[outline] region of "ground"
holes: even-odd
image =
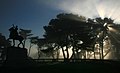
[[[5,72],[10,73],[14,73],[12,72],[19,73],[23,73],[25,72],[30,73],[28,72],[35,73],[64,73],[73,72],[71,73],[75,72],[88,73],[119,73],[120,63],[119,61],[115,61],[103,60],[102,61],[98,60],[84,60],[80,62],[54,62],[44,63],[44,64],[41,62],[38,63],[34,65],[24,66],[25,65],[21,66],[23,65],[19,66],[20,65],[15,66],[11,66],[7,67],[6,65],[6,67],[4,66],[0,68],[0,72],[1,71],[0,73],[5,73]]]

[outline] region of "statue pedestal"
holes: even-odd
[[[36,66],[37,64],[37,62],[36,62],[31,58],[27,56],[27,49],[26,48],[14,47],[9,47],[8,49],[7,47],[6,54],[6,60],[3,65],[4,66],[11,68],[14,67],[15,68],[19,67],[23,67]]]
[[[13,66],[16,65],[14,66],[19,65],[25,65],[28,61],[27,53],[27,49],[26,48],[14,47],[11,47],[7,48],[7,50],[6,55],[7,53],[6,57],[6,61],[5,64],[9,66]]]
[[[7,49],[7,61],[19,61],[27,59],[27,49],[25,48],[15,47],[11,47]]]

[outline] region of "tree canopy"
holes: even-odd
[[[99,43],[100,46],[102,50],[101,50],[102,52],[99,52],[103,54],[103,50],[104,43],[103,43],[107,36],[109,36],[111,32],[109,28],[110,27],[117,29],[119,28],[115,25],[114,20],[110,19],[112,18],[107,18],[101,19],[103,18],[98,17],[94,19],[83,17],[85,16],[80,16],[72,14],[62,13],[63,14],[58,14],[56,17],[56,18],[50,20],[49,24],[46,26],[44,26],[45,34],[43,35],[44,37],[44,41],[45,39],[48,45],[48,43],[52,43],[57,44],[55,45],[60,47],[58,48],[62,48],[62,52],[63,52],[64,59],[69,59],[69,54],[68,50],[71,46],[72,48],[72,54],[73,54],[71,58],[75,58],[75,55],[78,54],[79,54],[79,50],[92,51],[94,52],[95,50],[95,44],[98,43]],[[63,49],[63,47],[66,47],[66,49]],[[66,57],[65,53],[66,51],[67,55]],[[103,55],[102,56],[103,58]]]
[[[45,33],[44,35],[45,39],[49,42],[54,43],[58,45],[62,48],[66,46],[67,48],[66,48],[68,52],[68,48],[70,47],[73,47],[73,54],[75,49],[77,52],[77,49],[82,49],[82,48],[87,50],[88,46],[89,47],[93,47],[93,45],[95,42],[94,43],[96,36],[97,38],[97,34],[96,30],[92,30],[94,29],[93,25],[98,25],[87,21],[85,17],[84,16],[80,16],[71,14],[58,14],[55,19],[51,19],[51,21],[50,21],[48,26],[44,26]],[[81,41],[84,43],[77,43]],[[63,55],[64,53],[65,49],[64,51],[63,49]],[[68,53],[67,51],[68,55],[69,57],[69,52]],[[92,50],[94,48],[90,49]]]

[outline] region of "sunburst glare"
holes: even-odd
[[[105,17],[115,19],[113,20],[117,23],[119,23],[120,17],[120,11],[119,13],[120,9],[119,6],[120,8],[119,0],[114,1],[112,0],[91,0],[93,1],[89,0],[61,0],[58,5],[55,4],[51,5],[55,7],[53,8],[56,8],[68,13],[71,13],[85,16],[86,17],[92,18],[101,17],[102,19],[105,18]]]

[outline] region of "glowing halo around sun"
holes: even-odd
[[[120,0],[61,0],[58,2],[60,3],[56,5],[55,3],[57,2],[58,1],[54,1],[54,4],[53,4],[50,5],[54,7],[52,8],[56,8],[57,10],[61,10],[66,13],[71,13],[79,15],[82,15],[86,17],[87,18],[92,18],[101,17],[102,19],[105,18],[105,17],[114,19],[115,22],[119,23],[120,21],[120,7],[119,9],[120,5]]]
[[[111,18],[115,21],[113,22],[120,23],[120,0],[50,0],[48,1],[43,1],[45,5],[46,4],[50,6],[48,7],[50,7],[57,10],[58,11],[62,12],[63,13],[71,13],[84,16],[87,18],[92,18],[101,17],[102,19],[106,17],[109,18]]]

